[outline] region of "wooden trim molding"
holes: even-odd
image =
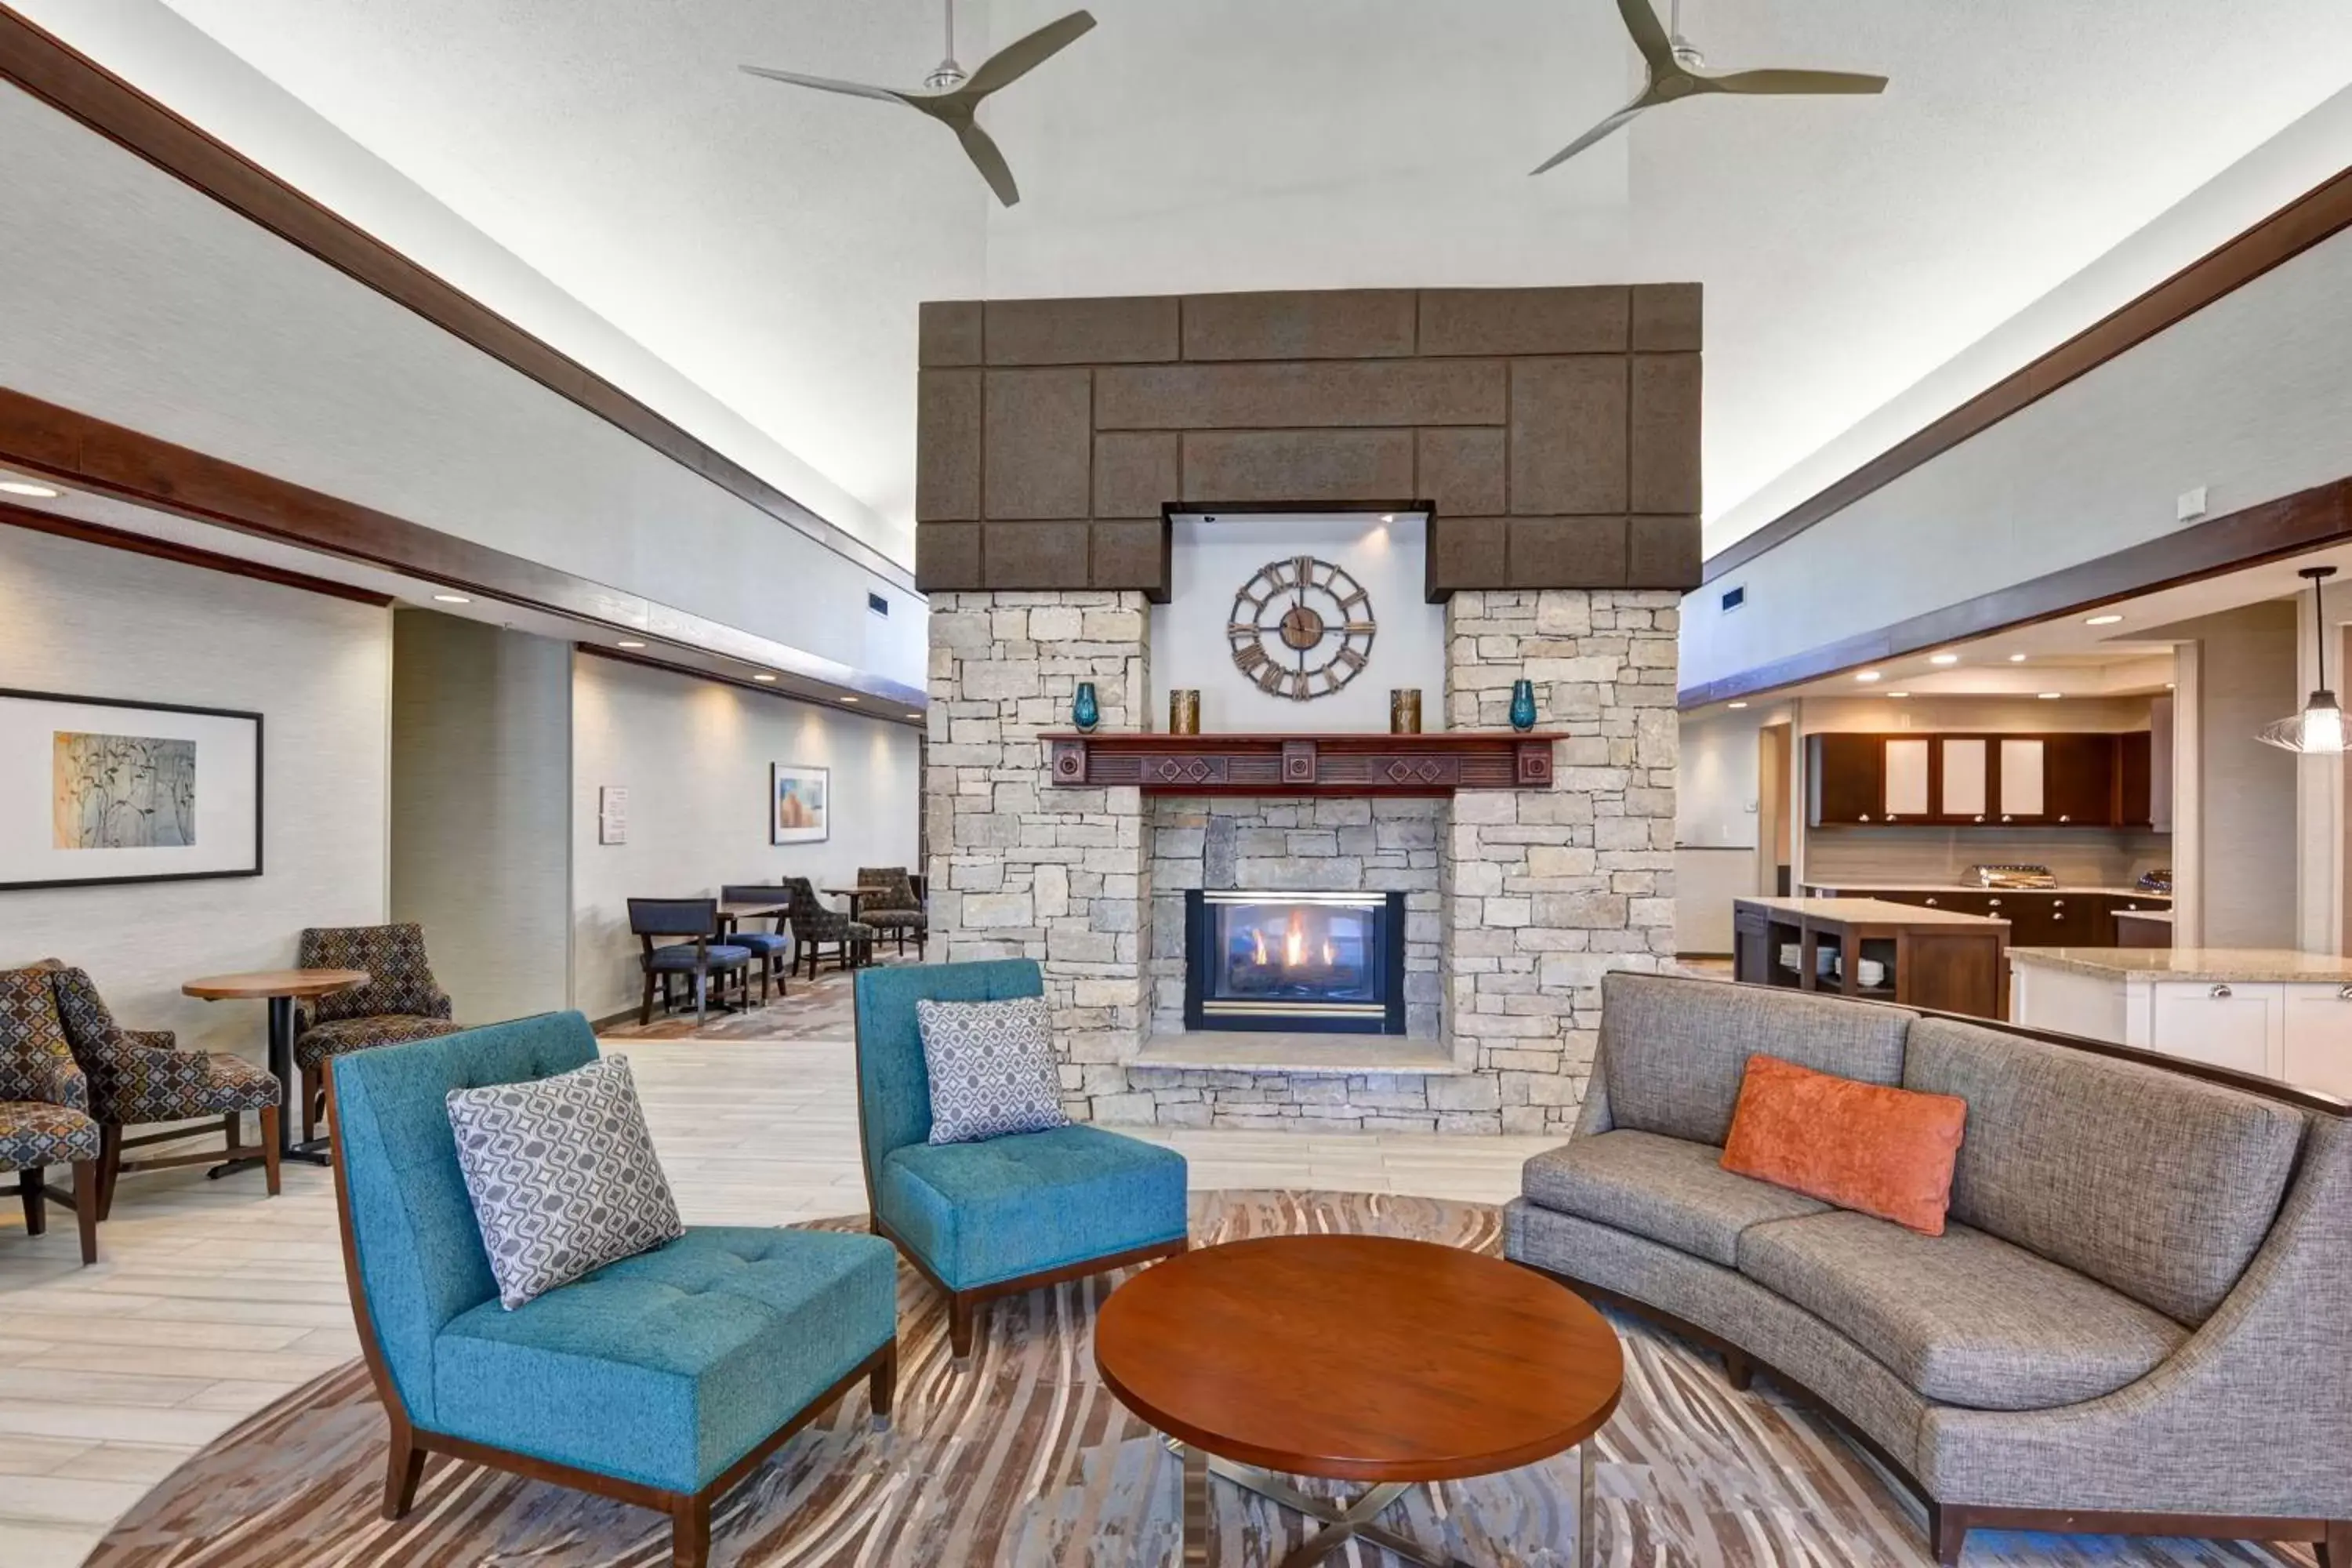
[[[452,589],[634,634],[651,637],[920,710],[929,702],[924,691],[665,604],[305,487],[10,390],[0,387],[0,463],[84,489],[251,534],[367,563]]]
[[[1702,583],[1712,583],[2154,336],[2352,225],[2352,169],[2344,170],[1793,508],[1706,560]]]
[[[1335,733],[1314,735],[1284,734],[1040,733],[1049,749],[1049,783],[1059,788],[1138,785],[1145,795],[1310,795],[1328,796],[1448,796],[1462,789],[1549,788],[1553,777],[1553,732],[1445,731],[1427,734]]]
[[[0,3],[0,79],[7,80],[177,179],[603,419],[832,552],[904,590],[914,591],[913,574],[631,395],[308,195],[7,6]]]
[[[1677,705],[1685,710],[1734,698],[1747,697],[1958,641],[1976,638],[2113,602],[2352,541],[2352,476],[2174,531],[2121,551],[1678,691]]]
[[[6,502],[0,502],[0,524],[180,563],[378,607],[391,605],[392,597],[373,591],[145,535]]]

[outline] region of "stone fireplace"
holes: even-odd
[[[1402,894],[1192,889],[1185,892],[1184,1024],[1190,1031],[1248,1030],[1405,1035],[1403,911]]]
[[[1671,958],[1676,605],[1697,574],[1697,289],[1673,285],[1572,289],[1381,291],[927,305],[923,320],[918,581],[931,599],[930,710],[925,807],[936,957],[1031,956],[1045,968],[1068,1109],[1078,1119],[1171,1125],[1549,1132],[1571,1126],[1589,1075],[1603,972]],[[1369,736],[1327,734],[1318,774],[1310,703],[1278,758],[1217,768],[1160,759],[1150,776],[1064,741],[1078,681],[1095,684],[1102,738],[1135,738],[1157,724],[1152,605],[1169,600],[1171,513],[1280,509],[1415,510],[1426,513],[1425,589],[1444,625],[1432,642],[1429,727],[1450,742],[1493,734],[1504,743],[1475,760],[1375,755]],[[1257,1025],[1193,1008],[1186,949],[1199,909],[1251,910],[1303,893],[1342,895],[1387,917],[1379,1033]],[[1299,921],[1297,973],[1283,977],[1293,929],[1287,910],[1222,928],[1248,961],[1226,989],[1265,996],[1305,978],[1330,941],[1329,981],[1352,963],[1362,933]],[[1533,680],[1539,709],[1534,772],[1507,741],[1510,688]],[[1360,973],[1326,1002],[1364,1006]],[[1198,683],[1189,669],[1166,668],[1160,687]]]

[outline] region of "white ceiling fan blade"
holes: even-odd
[[[1538,175],[1563,163],[1605,139],[1646,109],[1654,106],[1650,95],[1646,94],[1602,120],[1564,148],[1530,171],[1530,176]]]
[[[1619,10],[1633,43],[1654,75],[1676,68],[1672,42],[1666,30],[1646,0],[1618,0]]]
[[[1889,79],[1878,75],[1804,69],[1765,68],[1696,77],[1709,89],[1725,92],[1763,95],[1862,95],[1881,93]]]
[[[912,95],[891,89],[748,65],[739,68],[746,73],[765,79],[829,92],[902,103],[912,101]]]
[[[1006,46],[977,67],[960,92],[975,100],[1003,88],[1051,58],[1097,25],[1091,14],[1081,9],[1047,24]]]
[[[968,119],[951,126],[968,155],[1003,205],[1008,207],[1019,204],[1020,194],[1013,174],[1001,151],[987,132]]]

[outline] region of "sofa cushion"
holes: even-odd
[[[1916,1015],[1906,1010],[1717,982],[1613,972],[1604,978],[1599,1058],[1614,1125],[1720,1146],[1727,1134],[1748,1057],[1766,1053],[1823,1072],[1880,1085],[1901,1082],[1906,1030]]]
[[[1853,1081],[1761,1055],[1750,1058],[1723,1159],[1723,1168],[1930,1235],[1941,1235],[1967,1110],[1964,1100]]]
[[[1756,1224],[1827,1212],[1827,1205],[1807,1196],[1728,1172],[1720,1165],[1720,1148],[1626,1128],[1580,1138],[1528,1159],[1522,1170],[1523,1194],[1537,1205],[1639,1235],[1727,1267],[1737,1265],[1739,1235]]]
[[[895,1332],[896,1257],[888,1243],[865,1235],[740,1227],[695,1227],[667,1246],[616,1263],[508,1312],[494,1300],[454,1318],[435,1339],[436,1430],[662,1489],[696,1491],[872,1353]]]
[[[1826,1321],[1930,1400],[1983,1409],[2033,1410],[2074,1404],[2113,1392],[2147,1373],[2188,1338],[2181,1326],[2098,1282],[1988,1234],[1956,1224],[1934,1237],[1863,1215],[1835,1212],[1751,1227],[1739,1240],[1738,1271]]]
[[[911,1144],[892,1151],[883,1161],[876,1205],[886,1224],[950,1289],[971,1289],[1180,1238],[1187,1231],[1187,1177],[1184,1158],[1173,1150],[1087,1125],[957,1144]]]
[[[1950,1216],[2074,1268],[2187,1325],[2200,1324],[2218,1307],[2269,1231],[2305,1131],[2302,1113],[2278,1102],[2150,1067],[2040,1042],[1990,1027],[1925,1019],[1913,1026],[1904,1080],[1906,1087],[1961,1096],[1969,1102],[1967,1134],[1956,1169]]]

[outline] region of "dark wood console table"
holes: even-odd
[[[1047,733],[1050,784],[1062,787],[1139,786],[1146,794],[1385,795],[1444,796],[1466,788],[1549,788],[1553,781],[1553,743],[1562,735],[1538,731],[1446,731],[1424,734],[1361,733],[1301,734]]]
[[[1995,1020],[2006,1017],[2008,921],[1922,908],[1870,899],[1755,898],[1734,900],[1735,973],[1737,980],[1909,1005]],[[1784,961],[1793,946],[1795,963]]]

